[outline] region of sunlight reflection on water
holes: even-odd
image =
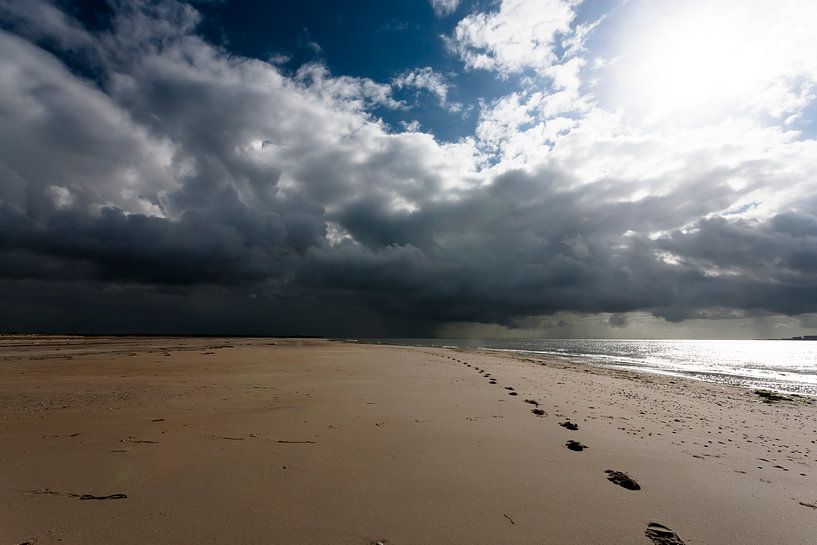
[[[488,340],[454,339],[380,339],[374,342],[417,345],[458,346],[529,352],[569,358],[579,358],[600,365],[695,378],[708,381],[752,388],[767,388],[785,392],[817,396],[817,341],[745,340],[610,340],[606,339]]]

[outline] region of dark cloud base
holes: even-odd
[[[3,329],[91,332],[149,332],[292,333],[366,336],[431,335],[439,323],[475,321],[513,326],[521,318],[564,311],[616,313],[609,323],[621,328],[627,321],[619,314],[643,309],[673,322],[701,316],[702,309],[717,307],[786,314],[813,312],[817,307],[814,276],[817,271],[817,236],[812,215],[780,215],[763,224],[703,220],[692,230],[674,231],[660,238],[610,236],[605,229],[625,232],[642,212],[584,203],[578,194],[550,192],[546,173],[539,177],[511,173],[461,202],[398,216],[379,213],[377,203],[356,204],[346,220],[321,216],[296,222],[293,237],[282,218],[259,220],[249,209],[169,220],[104,209],[96,217],[60,211],[41,221],[2,210],[0,244],[2,259]],[[305,227],[329,219],[340,222],[357,240],[375,232],[380,240],[331,244]],[[564,243],[576,231],[582,232],[581,245]],[[677,259],[671,265],[655,256],[667,251]],[[536,189],[537,200],[510,198]]]

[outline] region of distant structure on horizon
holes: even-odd
[[[797,336],[786,338],[780,339],[783,340],[790,340],[811,341],[817,341],[817,335],[803,335],[801,336]]]

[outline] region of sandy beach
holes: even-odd
[[[498,353],[437,348],[368,345],[320,340],[5,336],[0,341],[0,544],[174,544],[213,543],[442,545],[467,544],[605,545],[666,544],[808,545],[817,542],[817,405],[808,397],[769,402],[751,391],[691,381]]]

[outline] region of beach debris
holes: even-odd
[[[573,423],[568,420],[559,424],[560,426],[565,428],[569,430],[575,431],[578,430],[578,425],[574,423]]]
[[[656,545],[685,545],[683,541],[670,529],[660,524],[654,522],[650,522],[644,534]]]
[[[514,525],[516,524],[514,520],[506,513],[503,513],[503,516],[510,521],[511,524]]]
[[[641,486],[631,477],[625,473],[609,469],[604,472],[608,474],[608,480],[626,489],[635,491],[641,489]]]
[[[52,490],[48,488],[44,488],[46,489],[31,491],[34,494],[44,494],[62,496],[66,497],[77,498],[80,500],[103,500],[126,499],[128,495],[121,493],[117,493],[108,495],[98,496],[90,494],[80,494],[68,492],[63,492]]]
[[[765,403],[772,403],[780,401],[793,401],[793,399],[789,397],[782,395],[781,393],[765,389],[755,389],[754,392],[755,394],[763,399]]]
[[[531,410],[532,413],[538,416],[543,416],[545,413],[545,411],[541,409],[537,408],[535,408]]]
[[[79,500],[105,500],[122,499],[126,499],[128,495],[121,493],[116,493],[108,495],[101,496],[97,496],[89,494],[83,494],[79,496]]]
[[[817,511],[817,501],[814,502],[816,503],[810,503],[801,501],[797,502],[802,506],[811,508],[812,509],[816,509]]]
[[[565,446],[569,449],[573,451],[579,452],[584,450],[585,449],[590,448],[585,445],[577,441],[571,440],[570,440],[566,442]]]
[[[33,490],[29,493],[40,495],[50,495],[67,496],[71,497],[72,496],[79,496],[74,494],[55,491],[48,488],[38,490]]]

